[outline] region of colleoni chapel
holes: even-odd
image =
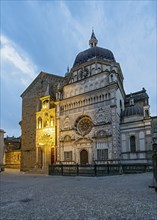
[[[152,152],[151,139],[151,123],[149,99],[145,89],[130,94],[126,94],[123,86],[124,77],[120,65],[115,58],[111,51],[97,46],[98,42],[93,30],[89,43],[89,48],[79,53],[75,59],[72,68],[68,70],[64,77],[44,72],[41,72],[22,94],[22,116],[21,127],[22,131],[21,160],[21,170],[25,171],[32,169],[47,169],[48,165],[59,162],[65,163],[92,164],[97,162],[114,161],[118,161],[130,163],[148,163],[151,159]]]

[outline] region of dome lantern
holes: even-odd
[[[90,47],[95,47],[97,45],[98,41],[96,37],[93,29],[92,30],[92,34],[90,39],[89,42]]]
[[[73,66],[74,67],[78,66],[87,62],[94,58],[95,59],[108,60],[106,61],[112,62],[116,62],[116,61],[113,54],[110,50],[103,48],[97,46],[98,41],[95,35],[94,30],[92,30],[92,34],[90,39],[89,42],[90,48],[87,49],[81,52],[76,56]]]

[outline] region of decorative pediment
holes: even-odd
[[[71,141],[71,137],[68,135],[67,134],[64,138],[64,142],[70,142]]]
[[[106,107],[104,109],[100,108],[97,112],[96,111],[95,118],[94,122],[96,125],[103,124],[111,123],[111,114],[110,107]]]

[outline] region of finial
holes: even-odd
[[[69,73],[69,65],[67,68],[67,73]]]
[[[95,47],[97,45],[98,41],[95,35],[93,27],[92,28],[91,40],[90,38],[89,43],[90,47]]]
[[[144,87],[142,88],[143,92],[146,92],[146,89]]]
[[[66,71],[65,76],[66,78],[69,74],[69,66],[67,66],[67,73]]]

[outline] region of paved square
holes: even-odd
[[[152,184],[152,173],[136,174],[116,176],[96,177],[76,177],[54,176],[31,174],[27,174],[9,170],[1,173],[1,184],[0,193],[1,197],[0,212],[0,219],[11,220],[70,220],[128,220],[157,220],[157,194],[154,189],[147,187]]]

